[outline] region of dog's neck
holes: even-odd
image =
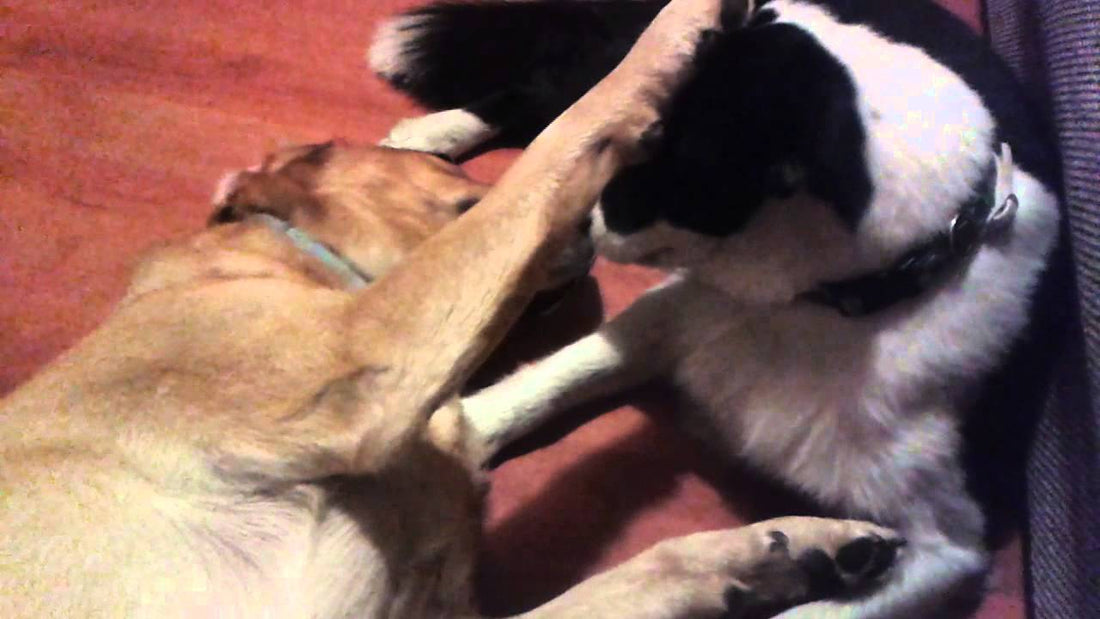
[[[307,232],[284,220],[265,213],[257,213],[250,218],[261,223],[271,230],[285,237],[290,244],[303,253],[315,259],[321,264],[336,278],[341,281],[346,289],[357,290],[366,287],[373,279],[356,264]]]
[[[1011,149],[1002,143],[1000,152],[988,166],[971,197],[941,232],[911,248],[886,268],[840,281],[823,283],[800,295],[799,299],[829,307],[848,317],[859,317],[881,312],[923,294],[966,266],[978,249],[993,235],[1002,231],[1012,223],[1018,203],[1012,184],[1013,163]]]
[[[244,220],[208,228],[184,240],[164,246],[147,254],[135,270],[123,302],[129,303],[147,294],[167,289],[191,286],[208,280],[261,279],[283,279],[339,289],[350,289],[342,274],[336,272],[322,260],[298,247],[285,232],[276,230],[250,216]],[[372,279],[362,272],[359,276],[366,284]],[[324,243],[309,236],[320,245]]]

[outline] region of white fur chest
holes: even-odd
[[[904,442],[905,428],[910,422],[878,395],[867,361],[872,342],[861,330],[809,310],[736,310],[717,293],[694,290],[679,333],[675,379],[704,417],[703,423],[730,453],[734,453],[829,502],[847,502],[846,492],[868,461]]]
[[[1012,231],[1001,242],[982,248],[958,277],[928,293],[924,299],[899,310],[859,320],[844,318],[830,309],[811,306],[749,307],[709,286],[686,280],[673,283],[659,292],[668,299],[664,311],[674,313],[674,379],[702,411],[706,424],[728,449],[827,502],[838,503],[881,514],[903,508],[906,489],[923,487],[919,479],[945,469],[942,464],[957,453],[958,397],[992,369],[1026,322],[1030,296],[1055,236],[1057,215],[1055,199],[1027,174],[1019,174],[1016,185],[1022,206]]]

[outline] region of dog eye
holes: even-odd
[[[236,222],[242,219],[237,209],[232,206],[223,206],[210,215],[207,221],[207,226],[212,226]]]
[[[455,207],[458,213],[464,213],[470,209],[479,202],[479,198],[467,198],[458,202]]]

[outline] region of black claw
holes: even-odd
[[[775,552],[779,550],[789,548],[789,539],[787,535],[781,531],[775,530],[777,531],[771,531],[767,534],[773,540],[769,547],[769,551]]]

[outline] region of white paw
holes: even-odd
[[[399,121],[379,144],[384,147],[433,153],[454,157],[460,156],[482,143],[494,135],[495,130],[475,115],[463,109],[453,109]]]

